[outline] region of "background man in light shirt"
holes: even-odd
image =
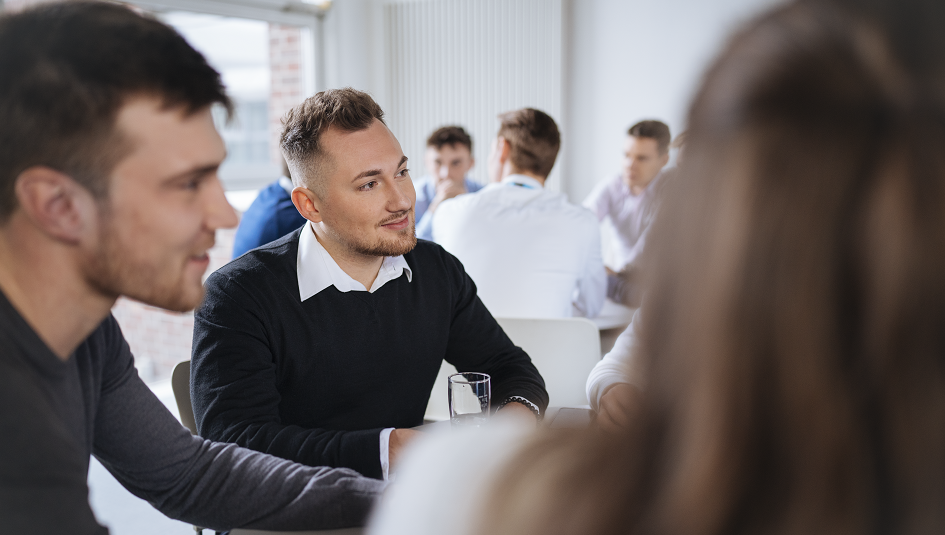
[[[629,425],[634,411],[638,408],[637,404],[639,393],[644,386],[643,373],[640,368],[643,360],[636,355],[640,345],[639,339],[641,331],[641,307],[634,312],[631,323],[617,339],[612,349],[595,366],[589,375],[586,385],[587,396],[593,410],[598,411],[597,422],[606,429],[615,430]],[[642,293],[638,285],[634,286],[634,272],[632,266],[617,274],[608,276],[608,291],[616,289],[617,301],[633,304],[640,304]],[[685,130],[674,139],[670,147],[677,149],[676,166],[662,171],[661,188],[665,188],[678,172],[682,162],[687,135]]]
[[[416,230],[418,238],[432,240],[432,216],[441,202],[465,193],[471,193],[480,190],[482,186],[466,176],[476,163],[472,155],[472,139],[462,126],[444,126],[433,132],[428,138],[424,161],[428,174],[415,181],[417,195],[415,209],[417,223]]]
[[[512,343],[476,295],[475,286],[456,259],[434,243],[414,238],[414,189],[400,144],[383,121],[383,112],[368,94],[348,88],[317,93],[286,115],[281,145],[295,183],[292,201],[308,222],[295,232],[240,257],[207,278],[207,299],[195,315],[191,387],[196,420],[201,436],[231,442],[307,464],[349,467],[374,478],[387,478],[400,451],[421,423],[432,388],[445,397],[446,384],[433,385],[444,358],[459,370],[491,374],[493,407],[512,414],[518,412],[533,422],[549,401],[542,379],[526,354]]]
[[[546,190],[545,182],[554,165],[560,145],[560,134],[553,119],[537,109],[524,108],[500,115],[501,125],[492,149],[489,165],[490,184],[479,192],[444,201],[434,217],[434,240],[459,258],[477,285],[480,297],[493,314],[500,317],[569,317],[574,315],[592,317],[599,313],[605,298],[605,273],[601,257],[598,223],[593,213],[582,207],[569,203],[564,195]]]
[[[613,265],[609,266],[612,271],[617,272],[635,264],[639,259],[645,246],[647,234],[658,207],[658,192],[661,181],[661,171],[668,162],[671,137],[669,127],[660,121],[645,120],[635,124],[629,129],[624,148],[623,169],[620,173],[599,183],[585,200],[584,205],[593,211],[601,222],[609,218],[615,231],[614,241],[611,245],[614,252]]]

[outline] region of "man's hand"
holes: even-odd
[[[390,434],[389,438],[388,451],[389,470],[393,471],[396,462],[403,448],[413,440],[419,432],[413,429],[394,429]]]
[[[631,419],[640,409],[640,392],[636,387],[625,383],[617,383],[608,389],[600,399],[600,408],[596,420],[602,429],[613,432],[626,428],[630,425]]]
[[[467,192],[465,185],[463,181],[454,181],[449,179],[445,179],[436,185],[436,192],[427,209],[428,212],[433,213],[441,202]]]
[[[521,403],[513,401],[513,402],[508,403],[496,412],[504,417],[511,417],[522,420],[527,421],[532,424],[537,423],[537,417],[533,411],[528,407]]]

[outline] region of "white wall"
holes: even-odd
[[[565,74],[564,115],[560,121],[568,126],[563,133],[562,187],[574,202],[580,202],[598,180],[619,170],[621,148],[626,130],[632,123],[645,118],[658,118],[668,123],[674,135],[683,129],[688,103],[707,65],[724,43],[727,35],[740,24],[779,1],[772,0],[567,0],[565,10]],[[325,19],[327,87],[349,85],[372,93],[382,106],[387,105],[384,89],[385,72],[381,7],[386,0],[336,0]],[[481,145],[492,140],[475,140]]]
[[[699,83],[704,70],[723,45],[728,34],[740,24],[777,2],[773,0],[663,0],[656,2],[645,0],[573,0],[570,7],[568,42],[566,46],[571,55],[568,60],[566,107],[570,129],[564,143],[568,194],[573,201],[581,201],[599,179],[619,171],[622,146],[627,128],[641,119],[656,118],[668,123],[674,136],[684,129],[688,103]]]
[[[382,37],[375,27],[381,4],[375,0],[336,0],[324,18],[325,44],[325,67],[326,81],[325,88],[336,88],[348,86],[369,92],[376,97],[383,108],[383,100],[378,93],[383,88],[383,49],[377,50],[374,45],[382,43]]]

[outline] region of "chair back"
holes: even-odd
[[[173,370],[171,380],[172,388],[179,411],[181,422],[184,426],[190,430],[192,434],[196,435],[197,431],[190,393],[190,361],[188,360],[177,364]]]
[[[587,405],[586,390],[586,380],[591,370],[601,358],[600,333],[598,328],[592,321],[584,318],[529,319],[525,318],[495,318],[512,341],[526,352],[544,379],[551,405],[558,406],[578,407]],[[425,416],[426,420],[443,420],[449,418],[447,391],[447,377],[457,371],[453,366],[443,361],[431,395]]]

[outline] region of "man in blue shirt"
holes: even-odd
[[[275,240],[301,227],[306,221],[299,213],[291,201],[292,184],[287,166],[283,160],[283,173],[281,177],[261,190],[254,201],[242,216],[234,238],[233,259],[238,257],[250,250]]]
[[[483,186],[467,178],[467,174],[475,164],[472,154],[472,139],[461,126],[444,126],[433,132],[428,139],[425,160],[427,174],[415,182],[416,194],[415,214],[416,220],[416,234],[418,238],[432,240],[432,222],[433,214],[441,202],[461,194],[477,192]]]

